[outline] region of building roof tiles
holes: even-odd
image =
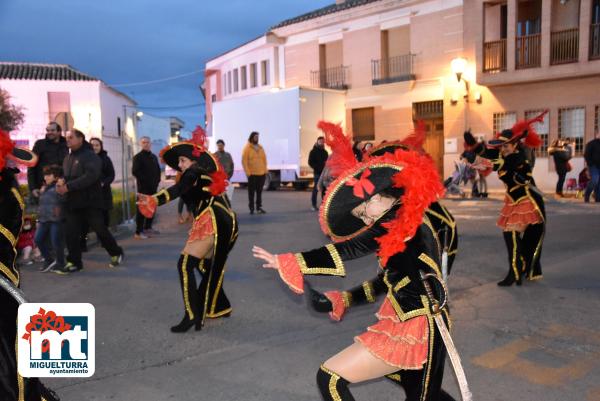
[[[0,62],[0,79],[29,80],[49,80],[72,81],[99,81],[99,79],[83,73],[66,64],[52,64],[30,63],[6,62]]]
[[[356,7],[382,0],[347,0],[342,3],[329,5],[321,8],[301,15],[296,17],[285,20],[270,28],[271,30],[298,23],[330,14]]]

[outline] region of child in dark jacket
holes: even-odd
[[[63,213],[63,209],[64,197],[56,192],[56,181],[63,176],[62,169],[59,165],[50,165],[43,168],[44,184],[39,198],[38,221],[37,231],[35,237],[35,241],[41,252],[44,258],[44,263],[39,271],[46,272],[52,270],[61,269],[65,264],[64,254]],[[53,252],[48,247],[50,242]],[[51,255],[54,254],[55,258]]]

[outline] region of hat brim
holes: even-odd
[[[365,231],[375,223],[367,225],[360,219],[352,215],[351,211],[356,207],[378,193],[393,186],[392,177],[404,168],[400,165],[384,162],[376,163],[363,163],[357,166],[347,173],[337,178],[330,186],[320,211],[320,218],[323,231],[335,241],[341,241],[350,239]],[[354,187],[350,185],[350,181],[358,180],[367,168],[371,173],[368,178],[375,188],[371,194],[364,193],[364,198],[355,196]]]
[[[19,164],[24,165],[28,167],[33,167],[37,164],[38,160],[38,156],[30,150],[24,148],[18,147],[14,147],[11,153],[7,155],[7,158]]]
[[[208,172],[213,172],[219,169],[216,159],[210,153],[200,146],[187,142],[180,142],[169,146],[168,146],[161,151],[160,155],[165,164],[174,170],[181,171],[178,165],[180,156],[183,156],[191,160],[196,161],[200,168]],[[197,155],[193,154],[196,150]]]

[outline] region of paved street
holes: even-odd
[[[96,374],[88,379],[46,380],[67,401],[98,400],[189,400],[306,401],[319,399],[314,377],[321,361],[351,343],[353,337],[375,321],[376,306],[370,305],[351,310],[341,323],[330,322],[326,316],[308,312],[303,298],[292,294],[272,271],[260,269],[249,251],[254,243],[275,252],[303,250],[325,244],[315,213],[310,211],[309,192],[278,191],[265,193],[264,205],[269,214],[251,216],[247,213],[245,192],[236,190],[234,205],[239,214],[240,236],[229,262],[224,287],[234,306],[231,318],[209,321],[201,332],[171,334],[168,327],[181,319],[183,310],[175,263],[186,236],[187,227],[176,224],[175,204],[162,207],[156,226],[163,233],[160,237],[142,241],[120,239],[127,257],[123,266],[109,271],[107,254],[96,246],[85,257],[85,270],[69,276],[39,273],[32,268],[24,268],[23,288],[33,302],[91,302],[97,310]],[[462,357],[475,400],[571,400],[600,401],[600,246],[600,208],[596,205],[548,203],[548,226],[542,261],[545,279],[518,287],[500,288],[495,285],[507,272],[507,258],[501,233],[494,223],[502,202],[492,199],[483,201],[453,200],[444,201],[459,220],[459,252],[450,281],[453,335]],[[374,275],[376,268],[374,257],[348,263],[347,278],[309,278],[310,283],[321,289],[346,288]],[[402,391],[389,382],[379,381],[351,387],[357,400],[403,400]],[[458,399],[458,391],[451,369],[447,364],[445,388]]]

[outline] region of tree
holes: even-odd
[[[9,132],[17,129],[23,124],[25,116],[24,115],[22,106],[15,106],[10,103],[10,94],[5,90],[0,87],[0,129]]]

